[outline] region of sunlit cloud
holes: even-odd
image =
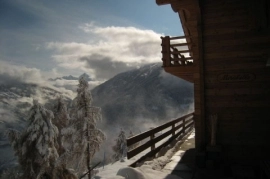
[[[48,87],[72,99],[73,98],[75,97],[74,91],[71,90],[66,88],[66,84],[59,85],[58,87],[55,87],[54,83],[49,81],[48,80],[48,75],[47,77],[48,72],[43,72],[39,69],[34,68],[30,68],[23,66],[19,66],[10,64],[6,62],[0,61],[0,85],[7,85],[12,86],[15,88],[23,84],[35,84],[41,87]],[[41,99],[42,94],[41,96],[37,94],[41,94],[39,89],[37,89],[35,93],[36,96],[33,96],[33,97]],[[54,68],[51,72],[57,74],[56,70]]]
[[[79,27],[91,40],[86,43],[71,42],[67,43],[61,42],[50,42],[46,44],[46,48],[54,51],[54,55],[52,57],[59,65],[61,67],[68,69],[78,69],[90,73],[90,76],[99,79],[108,79],[119,73],[135,68],[148,63],[159,62],[161,58],[160,47],[160,36],[163,36],[151,30],[144,30],[133,27],[115,27],[117,26],[101,27],[97,26],[93,23],[88,23],[80,26]]]
[[[36,83],[38,84],[43,82],[44,81],[41,74],[39,69],[35,68],[28,68],[24,66],[17,66],[9,64],[6,62],[0,61],[0,83],[9,83],[13,81],[16,81],[28,83]],[[1,76],[3,77],[4,75],[4,78],[1,78]]]

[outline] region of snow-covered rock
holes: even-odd
[[[142,172],[141,172],[135,168],[127,167],[125,168],[120,169],[117,173],[117,175],[123,176],[124,178],[133,179],[147,179]]]

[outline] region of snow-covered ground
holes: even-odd
[[[94,177],[97,179],[124,179],[122,178],[131,179],[169,179],[167,178],[174,179],[179,179],[179,177],[170,174],[169,171],[161,170],[171,159],[171,158],[179,149],[182,142],[183,141],[176,140],[171,143],[171,146],[168,146],[168,151],[166,148],[167,152],[164,155],[149,161],[144,162],[144,164],[139,167],[135,168],[127,167],[131,164],[147,153],[151,149],[148,149],[144,151],[138,155],[128,160],[125,157],[125,161],[123,162],[118,161],[113,164],[105,165],[104,168],[102,167],[96,169],[100,172]],[[185,140],[190,139],[195,137],[195,132],[193,132],[188,136],[189,137],[182,140]],[[160,142],[163,143],[166,139]]]

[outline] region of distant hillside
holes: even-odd
[[[80,77],[84,76],[84,78],[88,81],[92,81],[92,77],[91,79],[90,76],[88,74],[84,73],[78,77],[75,77],[71,75],[67,76],[59,77],[52,79],[54,78],[50,78],[47,80],[51,81],[62,80],[64,79],[65,80],[79,80]]]
[[[103,117],[109,124],[118,123],[129,126],[131,124],[146,120],[160,121],[169,120],[185,113],[191,108],[193,107],[193,84],[173,76],[164,72],[160,64],[151,64],[137,69],[119,74],[102,84],[92,90],[92,94],[94,102],[94,105],[101,107],[102,111]]]
[[[92,90],[93,101],[93,105],[97,106],[102,108],[103,123],[100,124],[102,129],[107,135],[108,139],[104,145],[108,154],[111,152],[111,145],[121,127],[128,132],[129,128],[135,133],[152,127],[188,112],[193,106],[193,84],[190,83],[165,73],[160,64],[151,64],[140,68],[119,74],[102,84]],[[9,128],[14,128],[20,131],[25,127],[29,109],[32,105],[33,98],[37,99],[49,109],[54,105],[56,97],[61,94],[57,88],[53,89],[46,87],[42,87],[35,84],[14,83],[10,84],[0,84],[0,162],[0,171],[12,165],[16,162],[14,155],[5,135],[5,131]],[[66,98],[66,102],[70,103],[72,99]],[[73,76],[67,76],[68,79],[74,80]]]

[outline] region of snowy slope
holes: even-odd
[[[114,124],[120,121],[122,125],[128,124],[129,126],[132,121],[141,119],[146,120],[164,121],[180,116],[188,110],[193,107],[193,84],[186,81],[165,73],[160,64],[150,64],[135,70],[130,71],[119,74],[102,84],[92,90],[92,94],[94,102],[94,105],[101,107],[103,111],[103,118],[111,124]]]
[[[114,143],[114,140],[118,133],[121,127],[128,133],[131,129],[134,134],[138,133],[161,124],[171,119],[182,115],[193,107],[193,84],[190,83],[165,73],[160,64],[152,64],[140,68],[119,74],[102,84],[92,90],[94,105],[102,108],[103,122],[99,127],[107,134],[107,140],[103,145],[97,157],[96,161],[101,161],[104,151],[108,157],[112,154],[111,147]],[[28,113],[28,109],[31,107],[33,98],[37,99],[46,106],[50,108],[47,104],[52,102],[61,93],[54,89],[33,84],[20,83],[16,84],[0,84],[0,161],[5,161],[10,164],[15,160],[11,149],[4,134],[7,128],[14,128],[20,130],[24,128],[25,123]],[[73,76],[66,76],[72,80]],[[0,164],[0,170],[4,166]]]
[[[60,92],[46,87],[41,87],[37,85],[31,84],[5,85],[1,84],[0,87],[0,171],[5,168],[16,163],[15,157],[5,134],[7,129],[11,128],[16,129],[20,131],[24,128],[26,123],[26,119],[28,116],[28,111],[32,104],[32,99],[38,99],[42,103],[46,105],[50,103],[55,99],[57,95],[60,95]]]
[[[96,162],[102,160],[103,152],[105,152],[108,156],[113,154],[111,147],[116,143],[114,142],[122,127],[128,135],[131,130],[135,135],[143,131],[149,130],[149,128],[154,127],[181,116],[193,110],[193,84],[186,81],[165,73],[160,64],[150,64],[140,68],[119,74],[102,84],[92,90],[93,104],[95,106],[101,107],[103,120],[99,127],[107,134],[107,139],[101,148],[101,152],[97,154]]]
[[[170,161],[172,156],[179,150],[179,146],[181,145],[182,141],[177,139],[172,142],[171,146],[168,146],[167,151],[164,155],[159,156],[159,157],[152,160],[146,162],[142,165],[134,169],[135,168],[131,168],[128,166],[137,160],[142,156],[149,152],[149,149],[146,150],[134,157],[129,160],[126,159],[125,162],[116,162],[113,164],[106,165],[103,167],[96,168],[99,172],[96,174],[96,178],[101,179],[115,179],[119,178],[138,179],[169,179],[167,178],[174,179],[179,179],[179,176],[175,176],[171,174],[167,171],[166,170],[162,170],[162,166],[158,166],[168,162]],[[188,137],[187,139],[190,139],[195,137],[195,132],[193,131]],[[164,138],[158,145],[159,145],[165,142],[168,138]],[[126,177],[121,177],[121,176],[125,176]]]

